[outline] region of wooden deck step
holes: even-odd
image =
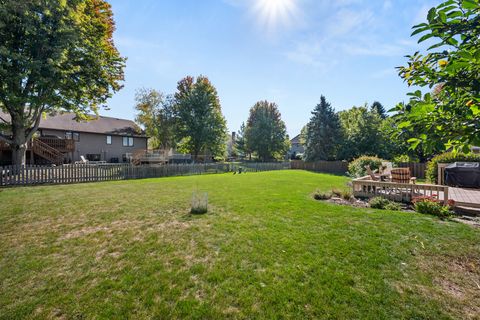
[[[463,214],[463,215],[476,216],[480,217],[480,208],[476,207],[457,206],[454,209],[456,213]]]

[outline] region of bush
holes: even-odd
[[[418,200],[414,201],[414,207],[416,212],[423,214],[435,215],[443,219],[448,217],[451,216],[451,212],[449,207],[445,206],[434,200],[430,199],[423,198]]]
[[[332,193],[328,192],[322,192],[318,190],[313,194],[313,198],[316,200],[327,200],[331,198],[332,197]]]
[[[343,190],[341,194],[341,197],[345,200],[350,201],[353,197],[353,195],[351,191],[349,190]]]
[[[466,162],[480,162],[480,154],[469,153],[467,154],[463,153],[459,153],[455,154],[450,152],[444,153],[435,157],[427,164],[426,177],[428,181],[434,183],[438,183],[438,164],[441,163]]]
[[[385,205],[384,209],[386,210],[395,211],[400,211],[402,208],[401,204],[391,201],[386,205]]]
[[[337,197],[341,197],[343,192],[343,190],[337,188],[333,188],[331,192],[333,196],[334,194]]]
[[[370,199],[369,204],[371,208],[378,209],[387,210],[398,211],[401,209],[401,205],[399,204],[384,198],[380,197],[377,197]]]
[[[392,160],[392,164],[396,167],[399,166],[400,162],[401,163],[418,162],[418,159],[413,158],[408,155],[397,155],[399,156],[395,156]]]
[[[362,156],[356,159],[355,159],[349,164],[348,168],[349,174],[353,177],[361,177],[367,175],[366,171],[365,166],[369,165],[372,170],[380,169],[384,160],[377,157],[371,156]]]

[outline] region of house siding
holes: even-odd
[[[147,137],[134,137],[134,143],[133,147],[123,147],[123,136],[119,135],[110,135],[112,138],[112,144],[107,144],[107,138],[108,134],[87,133],[79,132],[80,136],[79,141],[75,141],[75,151],[72,159],[72,155],[67,155],[67,162],[79,161],[82,155],[86,157],[89,154],[99,154],[102,161],[110,162],[113,158],[117,158],[121,163],[123,160],[123,156],[127,153],[132,153],[137,150],[147,150]],[[49,135],[57,136],[64,139],[66,131],[47,129],[40,129],[42,136]]]

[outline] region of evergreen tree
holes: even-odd
[[[239,157],[244,158],[249,154],[247,147],[245,136],[245,125],[244,121],[241,125],[239,130],[236,135],[234,143],[234,148]]]
[[[374,111],[375,111],[379,114],[382,119],[386,119],[387,117],[387,115],[386,111],[384,107],[380,102],[376,101],[371,105],[371,110]]]
[[[322,94],[319,103],[312,112],[312,116],[309,123],[307,125],[306,136],[305,157],[307,161],[326,160],[333,160],[337,158],[337,154],[342,138],[340,121],[338,116]]]
[[[255,152],[258,157],[261,161],[268,161],[278,159],[282,159],[285,155],[288,149],[289,145],[288,137],[286,131],[286,126],[281,117],[281,115],[276,104],[265,101],[259,101],[250,110],[250,114],[247,123],[245,134],[247,149],[251,152]]]

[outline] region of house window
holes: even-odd
[[[133,147],[134,145],[134,141],[133,137],[123,137],[123,146],[126,147]]]
[[[88,154],[86,155],[87,159],[87,160],[92,161],[100,161],[101,159],[101,154]]]
[[[106,135],[106,143],[107,145],[111,145],[112,143],[112,136],[108,135],[107,137]]]
[[[66,132],[65,133],[65,139],[73,139],[73,140],[78,142],[79,140],[80,142],[80,134],[78,132],[74,132],[68,131]]]

